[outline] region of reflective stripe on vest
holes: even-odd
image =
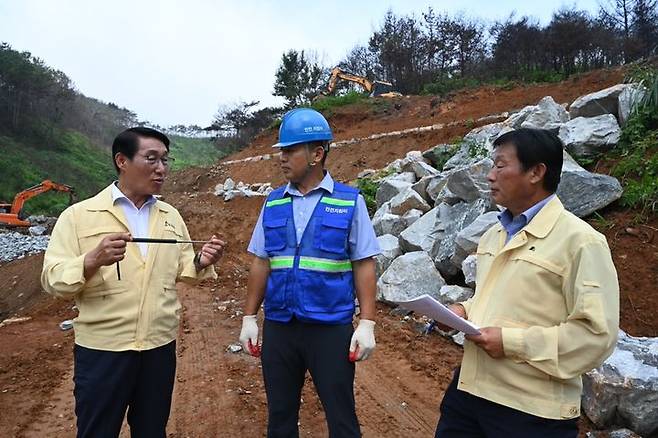
[[[355,206],[355,201],[351,200],[346,200],[333,198],[325,196],[321,198],[320,202],[331,205],[340,206],[351,206],[351,207]]]
[[[284,198],[272,200],[267,202],[265,206],[267,207],[271,207],[279,205],[287,204],[292,202],[292,198],[290,197],[286,197]]]
[[[352,264],[350,260],[336,260],[301,256],[299,262],[299,268],[308,270],[326,272],[334,273],[341,272],[352,272]]]
[[[294,257],[288,256],[280,256],[278,257],[272,257],[269,259],[270,263],[270,269],[283,269],[292,268],[294,263]]]

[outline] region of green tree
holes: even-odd
[[[321,87],[321,82],[327,71],[319,62],[313,59],[314,57],[306,55],[304,51],[290,50],[282,55],[281,63],[275,74],[274,95],[286,98],[286,108],[309,104],[312,98],[317,95]]]

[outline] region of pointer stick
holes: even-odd
[[[128,242],[137,243],[156,243],[173,244],[196,243],[204,243],[202,244],[208,243],[208,241],[192,240],[186,240],[168,239],[150,238],[146,238],[134,237]]]

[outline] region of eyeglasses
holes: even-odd
[[[158,161],[164,166],[162,167],[168,168],[175,160],[174,158],[166,155],[159,156],[152,154],[146,155],[136,154],[141,157],[142,157],[147,164],[152,167],[157,167]]]

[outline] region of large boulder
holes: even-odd
[[[482,145],[487,145],[491,146],[494,140],[500,135],[507,130],[508,127],[502,122],[498,122],[475,128],[464,136],[464,142],[471,143],[476,143]]]
[[[624,126],[630,116],[635,105],[641,101],[645,96],[647,92],[646,88],[636,84],[630,84],[632,85],[627,87],[619,94],[618,101],[618,120],[620,125]]]
[[[381,251],[381,253],[375,256],[377,277],[380,277],[388,268],[394,259],[401,255],[401,253],[398,238],[390,234],[377,237],[377,238]]]
[[[389,213],[385,213],[373,218],[372,222],[375,233],[378,236],[388,235],[399,236],[401,232],[408,227],[406,219],[402,216]]]
[[[487,175],[493,166],[493,161],[489,158],[484,158],[466,167],[459,168],[448,173],[445,183],[436,195],[435,200],[436,205],[442,202],[453,204],[460,202],[471,202],[480,199],[490,199],[490,190]],[[430,196],[435,193],[437,189],[442,183],[438,182],[433,185],[431,181],[428,187],[428,193]]]
[[[400,244],[403,252],[424,251],[429,252],[440,231],[438,227],[438,207],[435,207],[417,220],[400,234]]]
[[[623,190],[618,180],[611,176],[593,173],[589,172],[576,163],[572,157],[565,151],[563,154],[563,165],[561,179],[560,183],[558,187],[557,194],[567,210],[579,217],[584,217],[608,205],[621,197]]]
[[[474,221],[458,232],[455,238],[455,242],[456,246],[454,255],[450,261],[457,266],[461,266],[465,258],[469,255],[475,253],[481,236],[491,227],[498,222],[499,211],[489,211],[477,217]]]
[[[410,226],[422,217],[425,213],[425,212],[415,209],[413,209],[406,212],[403,216],[406,225],[405,229],[406,228]]]
[[[452,171],[448,171],[439,175],[430,177],[429,178],[426,183],[425,189],[427,197],[428,197],[432,203],[436,200],[445,187],[448,181],[448,177]],[[416,185],[417,185],[421,182],[419,181]]]
[[[413,185],[409,182],[399,178],[389,178],[382,181],[379,186],[376,193],[375,198],[378,209],[386,202],[390,200],[403,191],[412,186]]]
[[[477,261],[477,256],[473,254],[467,257],[462,263],[461,268],[464,275],[464,280],[466,285],[474,289],[476,285]]]
[[[390,213],[390,203],[385,203],[375,214],[372,219],[373,227],[377,236],[382,236],[388,234],[398,237],[402,231],[409,227],[424,215],[424,212],[416,209],[411,209],[401,216]]]
[[[473,129],[465,136],[458,150],[444,165],[443,170],[448,170],[468,166],[489,156],[493,149],[493,143],[500,135],[513,129],[504,122],[498,122]]]
[[[411,187],[430,205],[434,205],[434,200],[428,193],[428,187],[430,183],[437,178],[440,178],[440,175],[429,175],[422,178],[415,183]]]
[[[421,151],[417,151],[413,150],[415,151],[410,151],[406,153],[405,158],[402,159],[401,165],[402,169],[403,169],[408,166],[409,163],[416,161],[423,161],[423,157]]]
[[[380,183],[385,181],[392,180],[397,180],[407,182],[411,184],[415,182],[417,178],[413,172],[396,172],[387,175],[379,179]]]
[[[443,203],[439,205],[438,218],[439,227],[440,232],[436,234],[436,238],[430,251],[432,257],[439,272],[445,277],[451,277],[455,275],[460,271],[462,258],[455,256],[456,248],[456,237],[459,232],[488,210],[490,206],[489,200],[479,199],[470,203],[463,202],[453,206]]]
[[[608,150],[618,143],[621,133],[621,129],[614,115],[608,114],[592,117],[577,117],[562,125],[559,130],[559,136],[568,151],[577,156],[590,156],[599,152],[603,152]]]
[[[521,128],[553,129],[569,120],[569,115],[564,107],[555,102],[551,96],[546,96],[531,110],[525,119],[520,125]]]
[[[516,129],[520,128],[522,124],[531,113],[536,110],[536,105],[529,105],[514,113],[509,116],[506,120],[502,122],[503,126],[507,126],[512,129]]]
[[[410,187],[408,187],[390,200],[390,205],[391,213],[399,215],[403,215],[410,210],[415,209],[425,212],[429,211],[431,208],[429,204],[414,190]]]
[[[438,300],[441,287],[446,283],[434,266],[432,261],[427,253],[422,251],[408,253],[396,258],[380,278],[377,283],[377,300],[390,302],[395,301],[405,301],[413,299],[423,294],[427,294]]]
[[[465,301],[472,297],[474,293],[473,289],[456,285],[445,285],[440,288],[439,294],[439,301],[446,306],[451,304]]]
[[[236,186],[235,182],[230,178],[227,178],[224,183],[223,187],[224,191],[229,191],[233,190]]]
[[[386,173],[394,173],[396,174],[401,172],[402,164],[402,159],[396,159],[385,166],[383,170]]]
[[[440,172],[429,164],[422,160],[412,160],[405,164],[401,169],[405,172],[413,172],[418,180],[424,177],[436,175]]]
[[[616,348],[612,355],[599,367],[583,375],[583,387],[582,406],[587,416],[600,428],[614,425],[627,427],[642,436],[654,436],[658,431],[658,338],[632,337],[620,330]]]
[[[572,119],[579,117],[593,117],[606,114],[611,114],[616,115],[618,112],[618,98],[622,91],[630,86],[630,84],[620,84],[592,93],[578,97],[569,107],[569,113]]]

